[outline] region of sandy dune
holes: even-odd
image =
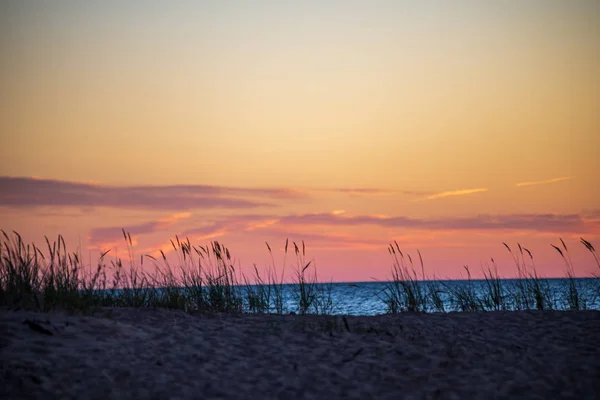
[[[0,310],[0,398],[50,398],[97,399],[135,398],[178,399],[188,398],[207,399],[217,398],[238,399],[353,398],[357,399],[448,398],[577,398],[600,399],[600,312],[522,312],[431,315],[393,315],[369,317],[340,317],[253,315],[189,315],[178,311],[134,309],[104,309],[91,316]]]

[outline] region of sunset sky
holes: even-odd
[[[391,264],[386,245],[394,239],[408,253],[422,252],[427,273],[442,278],[460,278],[465,264],[479,277],[482,264],[494,257],[501,276],[514,276],[516,269],[502,242],[515,246],[517,241],[532,251],[541,275],[562,277],[564,264],[552,247],[562,237],[571,251],[576,272],[584,277],[597,267],[578,239],[582,236],[600,248],[600,1],[428,1],[212,1],[4,1],[0,3],[0,229],[20,232],[26,241],[40,243],[61,233],[74,252],[80,245],[85,256],[116,247],[122,255],[126,251],[120,228],[131,231],[137,255],[170,249],[169,239],[177,234],[203,246],[213,240],[225,243],[244,270],[271,262],[264,241],[269,241],[279,264],[285,239],[306,242],[308,259],[314,259],[322,280],[357,281],[387,278]]]

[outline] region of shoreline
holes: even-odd
[[[462,398],[595,398],[600,390],[600,311],[518,311],[430,313],[407,313],[371,316],[339,316],[252,314],[189,314],[178,310],[127,308],[102,308],[89,315],[75,315],[63,311],[41,312],[0,310],[0,398],[232,398]]]

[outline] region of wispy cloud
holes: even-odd
[[[450,191],[446,191],[438,193],[433,194],[426,197],[427,200],[430,200],[442,198],[454,196],[460,196],[483,192],[487,192],[489,190],[486,188],[478,188],[474,189],[466,189]]]
[[[10,209],[34,207],[40,211],[45,207],[52,207],[56,210],[62,207],[79,207],[83,210],[92,210],[96,207],[103,207],[121,209],[170,211],[182,211],[219,208],[234,209],[244,209],[279,206],[286,202],[314,198],[320,194],[341,194],[350,197],[364,197],[394,195],[435,198],[469,193],[472,191],[460,191],[435,194],[431,192],[403,190],[392,190],[376,188],[332,188],[310,189],[284,188],[250,188],[203,185],[167,185],[157,186],[147,185],[125,186],[105,185],[95,182],[79,182],[37,178],[33,177],[12,177],[0,176],[0,207],[5,207]]]
[[[221,227],[233,226],[232,230],[245,229],[249,227],[257,227],[268,220],[270,222],[264,225],[278,230],[280,226],[287,230],[296,225],[301,226],[321,225],[326,226],[352,226],[369,225],[387,228],[401,228],[425,230],[515,230],[566,233],[571,232],[585,233],[591,229],[588,219],[579,214],[519,214],[481,215],[459,218],[414,218],[405,216],[367,215],[350,215],[334,211],[323,213],[311,213],[280,216],[253,214],[233,216],[219,221]]]
[[[322,191],[345,194],[350,197],[384,196],[393,195],[398,194],[408,196],[417,196],[421,197],[433,194],[431,192],[414,190],[395,190],[376,188],[328,188],[326,189],[312,189],[309,191],[315,191],[317,192]]]
[[[185,213],[177,213],[155,220],[129,226],[111,227],[104,227],[92,229],[90,233],[90,243],[99,247],[111,247],[116,241],[120,240],[123,236],[122,230],[124,230],[132,235],[132,237],[144,235],[166,230],[181,220],[191,218],[191,213],[187,212]]]
[[[316,243],[321,248],[337,247],[370,247],[385,244],[386,237],[379,240],[355,237],[346,233],[335,233],[335,227],[345,227],[367,225],[386,228],[426,231],[534,231],[542,233],[578,233],[598,233],[599,225],[592,220],[588,220],[578,214],[529,214],[483,215],[461,218],[412,218],[404,216],[362,215],[350,216],[343,213],[331,212],[280,216],[253,214],[217,218],[212,221],[203,221],[200,225],[190,218],[190,213],[173,214],[159,219],[129,226],[107,227],[92,229],[89,243],[100,250],[123,244],[122,227],[131,234],[134,242],[144,236],[163,231],[172,235],[176,232],[182,237],[188,237],[193,241],[213,240],[224,237],[244,237],[244,235],[259,235],[263,237],[294,237]],[[315,225],[331,227],[328,233],[313,233]],[[164,247],[165,252],[171,250]]]
[[[328,212],[326,213],[313,213],[279,216],[254,214],[233,216],[221,219],[214,224],[213,229],[226,229],[231,232],[250,230],[260,232],[264,229],[294,229],[293,226],[312,226],[316,225],[331,226],[355,226],[366,225],[379,226],[385,228],[401,228],[425,230],[515,230],[565,233],[570,232],[578,232],[583,233],[589,231],[591,227],[586,219],[578,214],[522,214],[482,215],[460,218],[414,218],[403,216],[365,215],[349,215],[337,212]],[[185,234],[193,234],[195,230],[190,230]]]
[[[519,187],[530,186],[535,185],[539,185],[550,184],[562,181],[573,179],[575,177],[557,177],[559,178],[548,179],[550,180],[534,181],[527,181],[518,183],[514,186]]]
[[[143,186],[111,186],[87,183],[31,178],[0,177],[0,206],[20,207],[27,206],[72,206],[125,208],[167,210],[187,210],[203,208],[223,208],[242,209],[263,206],[272,206],[274,204],[260,199],[294,199],[302,196],[298,191],[276,188],[245,188],[197,185]]]
[[[389,190],[373,188],[340,188],[338,189],[331,189],[330,191],[341,193],[351,196],[377,196],[390,195],[394,193],[393,191]]]
[[[279,223],[284,224],[315,225],[372,225],[390,228],[403,228],[429,230],[519,230],[562,233],[567,232],[584,232],[590,229],[585,220],[578,214],[520,214],[498,215],[480,215],[472,217],[460,218],[421,219],[402,216],[393,217],[366,215],[355,216],[337,215],[330,213],[314,213],[308,214],[288,216],[280,218]]]
[[[596,219],[600,219],[600,209],[592,209],[590,210],[586,210],[582,213],[585,218]]]
[[[320,233],[308,233],[296,230],[292,230],[280,228],[274,228],[270,227],[260,231],[261,235],[271,237],[288,238],[292,241],[306,241],[308,250],[313,249],[333,249],[350,248],[354,249],[359,248],[384,248],[388,243],[386,239],[373,239],[361,237],[357,237],[346,234]],[[278,246],[271,243],[272,248],[274,249]],[[281,244],[283,247],[283,240]]]

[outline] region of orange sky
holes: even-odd
[[[391,263],[385,246],[393,239],[411,254],[421,248],[428,273],[443,277],[459,277],[466,263],[478,274],[481,264],[493,256],[506,277],[517,272],[501,242],[521,243],[535,254],[538,269],[547,276],[562,276],[563,263],[550,246],[561,237],[570,245],[577,274],[586,275],[594,269],[593,259],[578,242],[580,235],[595,244],[600,236],[600,116],[600,4],[596,1],[537,1],[494,4],[462,0],[438,5],[396,1],[257,1],[153,2],[109,1],[97,3],[49,2],[1,2],[0,16],[0,229],[20,231],[26,239],[40,242],[44,235],[64,234],[70,244],[95,251],[119,244],[122,248],[120,228],[130,229],[140,252],[165,248],[172,235],[187,235],[199,245],[216,239],[228,246],[244,268],[269,263],[264,241],[281,248],[286,239],[305,241],[323,279],[348,280],[385,279]]]

